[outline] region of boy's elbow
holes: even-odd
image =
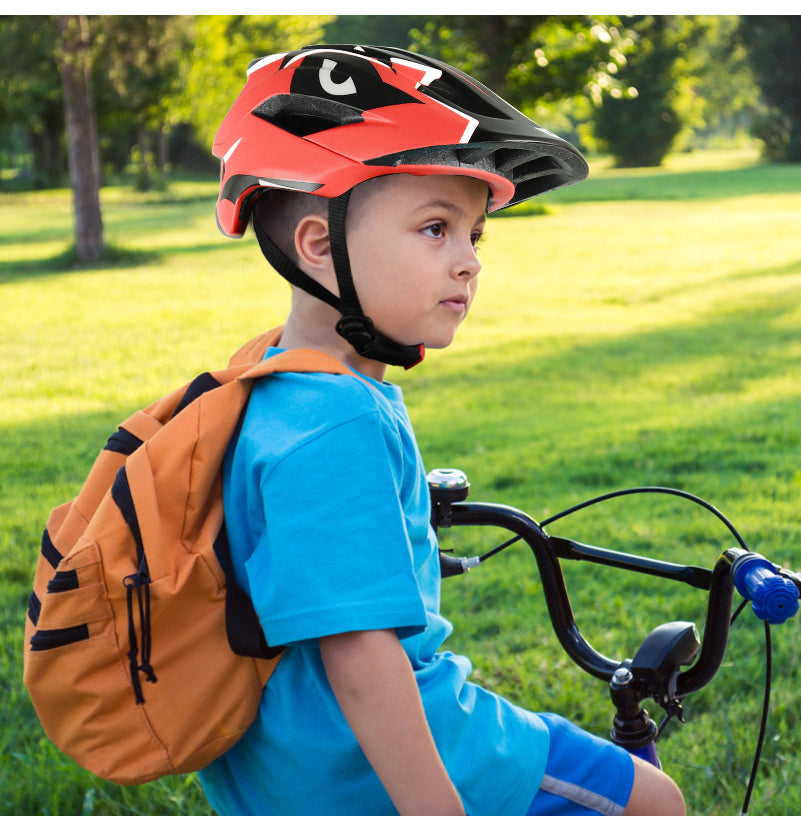
[[[376,687],[376,683],[400,675],[402,670],[410,670],[410,664],[394,630],[355,631],[320,638],[319,643],[321,656],[328,678],[336,693],[344,689],[354,692],[368,691]]]

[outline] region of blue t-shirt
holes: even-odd
[[[468,814],[525,814],[539,787],[548,753],[548,731],[541,719],[469,681],[470,660],[439,649],[453,627],[440,613],[440,575],[436,537],[429,524],[430,504],[424,469],[399,387],[365,378],[319,374],[279,374],[260,381],[254,388],[238,439],[229,447],[224,474],[224,505],[235,575],[254,601],[268,644],[288,647],[264,690],[258,716],[240,742],[201,773],[203,787],[212,806],[221,814],[320,815],[384,815],[396,811],[341,712],[322,665],[317,638],[347,631],[395,628],[415,672],[426,716],[440,755]]]

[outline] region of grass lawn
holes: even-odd
[[[455,345],[408,373],[393,370],[388,378],[402,384],[427,467],[459,466],[471,477],[471,499],[505,502],[541,519],[596,494],[633,485],[669,485],[700,494],[730,517],[753,549],[788,567],[801,568],[799,370],[801,363],[801,166],[766,166],[744,153],[676,156],[659,170],[618,171],[597,162],[588,182],[542,198],[546,213],[522,206],[489,222],[479,298]],[[145,196],[114,188],[102,193],[106,239],[116,250],[111,266],[69,267],[63,256],[71,240],[70,192],[0,194],[0,297],[4,318],[0,341],[4,374],[0,410],[0,674],[6,695],[0,710],[0,814],[206,814],[210,811],[194,776],[180,776],[139,788],[119,788],[84,773],[45,740],[21,682],[22,627],[41,530],[51,507],[76,493],[99,447],[120,419],[206,368],[219,366],[241,342],[282,320],[288,306],[288,288],[267,270],[251,234],[239,243],[223,238],[214,226],[215,181],[174,182],[168,194]],[[534,561],[517,545],[472,574],[443,583],[443,610],[455,625],[449,647],[472,657],[476,679],[528,707],[561,713],[606,736],[613,714],[605,685],[576,669],[551,632]],[[764,662],[762,625],[747,611],[734,627],[724,666],[713,684],[685,701],[686,726],[671,724],[660,747],[663,764],[682,786],[691,814],[737,814],[757,736]],[[576,563],[565,571],[578,624],[594,646],[611,657],[631,657],[649,630],[668,620],[704,620],[703,594],[671,583]],[[683,500],[648,496],[612,501],[555,524],[553,532],[598,545],[711,566],[720,550],[735,543],[717,520]],[[798,622],[774,630],[774,678],[771,719],[751,813],[796,815],[801,805],[797,680],[801,631]],[[491,547],[497,535],[474,528],[442,533],[445,545],[469,554]]]

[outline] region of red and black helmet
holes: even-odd
[[[344,216],[348,194],[359,182],[393,173],[465,175],[483,180],[489,188],[488,212],[586,178],[588,170],[584,157],[572,145],[536,124],[475,79],[437,60],[395,48],[349,45],[318,46],[255,60],[248,66],[247,82],[218,129],[212,152],[221,159],[221,186],[216,212],[218,226],[226,236],[241,237],[247,227],[255,200],[268,189],[285,189],[314,194],[342,204],[337,222],[342,233],[340,243],[344,252]],[[354,293],[348,307],[331,294],[315,294],[343,311],[343,329],[361,327],[353,335],[357,350],[370,358],[371,340],[377,334],[359,308],[349,272],[338,273],[341,294]],[[256,221],[254,226],[266,257],[284,276],[304,288],[310,285],[305,275],[293,279],[296,267],[268,239],[265,243]],[[373,350],[383,362],[399,362],[384,351]],[[408,352],[400,357],[400,364],[407,365],[413,354]]]
[[[212,152],[222,160],[221,189],[217,209],[218,224],[225,235],[241,236],[246,228],[253,198],[266,188],[286,188],[332,198],[368,179],[392,173],[431,174],[464,174],[485,180],[492,191],[489,212],[585,178],[588,170],[584,158],[572,145],[536,124],[475,79],[439,61],[399,49],[348,45],[307,47],[298,51],[266,57],[250,63],[246,84],[217,131]]]

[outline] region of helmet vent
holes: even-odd
[[[400,152],[364,161],[366,165],[382,165],[389,166],[412,165],[433,165],[476,168],[488,171],[495,171],[495,165],[492,156],[495,147],[486,145],[474,145],[452,145],[427,147]]]
[[[510,180],[516,187],[516,194],[504,207],[583,179],[586,175],[586,167],[579,168],[572,152],[544,143],[533,149],[531,144],[519,143],[499,147],[496,141],[476,144],[443,146],[409,150],[364,161],[366,165],[400,166],[405,165],[430,165],[449,166],[461,169],[471,168],[495,173]]]
[[[499,106],[494,104],[493,99],[487,95],[484,95],[478,87],[473,87],[465,82],[456,83],[450,80],[446,74],[443,77],[435,80],[428,85],[419,89],[423,93],[449,106],[454,106],[461,111],[479,117],[509,119],[508,115]]]
[[[520,164],[498,165],[499,171],[510,175],[515,181],[520,182],[538,177],[545,176],[557,172],[564,172],[563,167],[553,157],[545,156],[529,160]]]
[[[340,126],[363,122],[363,117],[360,110],[339,102],[306,95],[284,94],[268,98],[251,112],[258,117],[295,136],[302,137]]]

